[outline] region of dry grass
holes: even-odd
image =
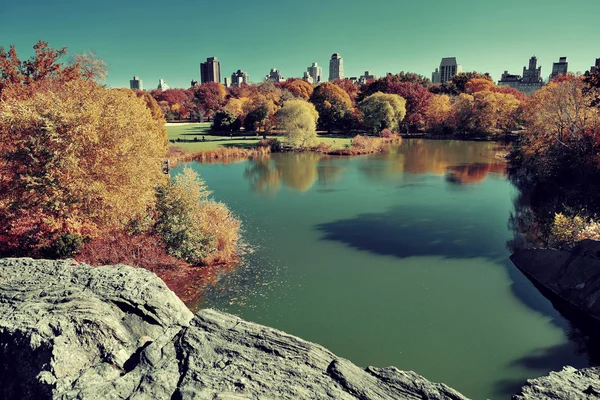
[[[180,162],[187,162],[196,161],[204,163],[209,162],[220,162],[227,163],[247,158],[264,156],[271,153],[271,148],[269,147],[259,146],[255,148],[246,149],[235,147],[231,147],[208,150],[192,153],[186,150],[176,146],[170,146],[168,152],[168,157],[171,162],[171,167],[175,166]]]
[[[371,154],[384,152],[388,146],[395,144],[402,144],[402,138],[397,134],[393,134],[388,137],[372,137],[357,135],[352,139],[352,144],[348,149],[334,150],[327,153],[331,155],[344,155],[349,156]]]

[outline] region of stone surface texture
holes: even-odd
[[[547,400],[566,399],[570,400],[589,399],[600,399],[600,368],[597,367],[578,370],[568,366],[563,368],[560,372],[552,372],[547,376],[539,378],[528,380],[519,393],[512,397],[513,400]]]
[[[572,249],[559,250],[555,249],[530,249],[520,250],[511,256],[513,263],[528,276],[531,280],[573,307],[600,321],[600,241],[585,240],[579,243]]]
[[[237,317],[213,310],[203,310],[194,316],[160,279],[150,272],[121,265],[94,268],[71,261],[52,261],[23,259],[0,259],[0,398],[39,399],[308,399],[466,399],[463,395],[443,384],[433,383],[413,372],[401,371],[393,367],[362,369],[322,347],[274,329],[245,321]]]

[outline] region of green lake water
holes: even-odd
[[[361,366],[393,366],[414,371],[435,382],[443,382],[474,399],[506,399],[528,379],[568,365],[587,367],[590,358],[576,331],[511,263],[506,243],[514,237],[508,222],[518,193],[505,176],[505,166],[494,157],[499,145],[485,142],[410,140],[385,155],[342,158],[322,157],[316,154],[274,154],[270,158],[226,164],[187,164],[203,176],[217,200],[224,201],[243,220],[244,238],[251,250],[239,267],[221,275],[219,281],[201,289],[200,306],[219,309],[287,332],[322,345]]]

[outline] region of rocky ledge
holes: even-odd
[[[559,372],[552,372],[547,376],[539,378],[528,380],[519,393],[512,397],[513,400],[542,400],[561,399],[576,400],[583,399],[596,400],[600,398],[600,368],[588,368],[579,370],[566,366]]]
[[[212,310],[203,310],[194,316],[160,279],[150,272],[121,265],[95,268],[69,261],[50,261],[27,259],[0,259],[0,398],[37,399],[47,398],[110,399],[269,399],[273,398],[294,399],[466,399],[463,395],[443,384],[433,383],[413,372],[401,371],[393,367],[362,369],[322,347],[274,329],[248,322],[234,316]]]
[[[550,300],[559,300],[595,319],[600,322],[600,241],[585,240],[579,243],[571,249],[530,249],[520,250],[511,256],[513,263],[531,280],[554,299]]]

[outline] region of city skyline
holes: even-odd
[[[566,7],[562,2],[551,0],[536,4],[507,0],[499,7],[492,1],[468,1],[462,6],[446,10],[443,15],[435,11],[441,2],[436,0],[408,1],[398,4],[376,0],[367,8],[355,0],[323,2],[312,0],[285,3],[278,7],[269,7],[266,0],[249,3],[238,0],[227,0],[217,4],[196,4],[182,0],[177,0],[157,19],[156,10],[162,8],[156,0],[126,4],[111,0],[96,5],[67,0],[56,3],[32,0],[22,3],[9,3],[0,10],[0,46],[7,48],[14,43],[21,60],[33,55],[32,46],[39,40],[47,41],[54,48],[68,47],[69,56],[92,49],[109,64],[110,70],[106,83],[113,87],[128,87],[133,74],[148,83],[164,79],[172,87],[189,87],[191,80],[200,80],[198,65],[209,57],[218,57],[223,77],[240,68],[259,81],[274,67],[285,77],[302,77],[306,67],[314,62],[327,67],[332,53],[340,53],[344,59],[344,77],[360,76],[367,70],[379,78],[387,73],[414,72],[429,77],[442,58],[455,56],[465,71],[489,72],[497,82],[505,70],[517,74],[532,55],[537,56],[545,81],[552,71],[552,64],[564,55],[569,59],[569,72],[584,72],[593,65],[600,52],[593,40],[600,3],[594,0],[575,0]],[[295,11],[299,3],[319,11],[309,16]],[[454,32],[453,37],[438,40],[449,32]]]

